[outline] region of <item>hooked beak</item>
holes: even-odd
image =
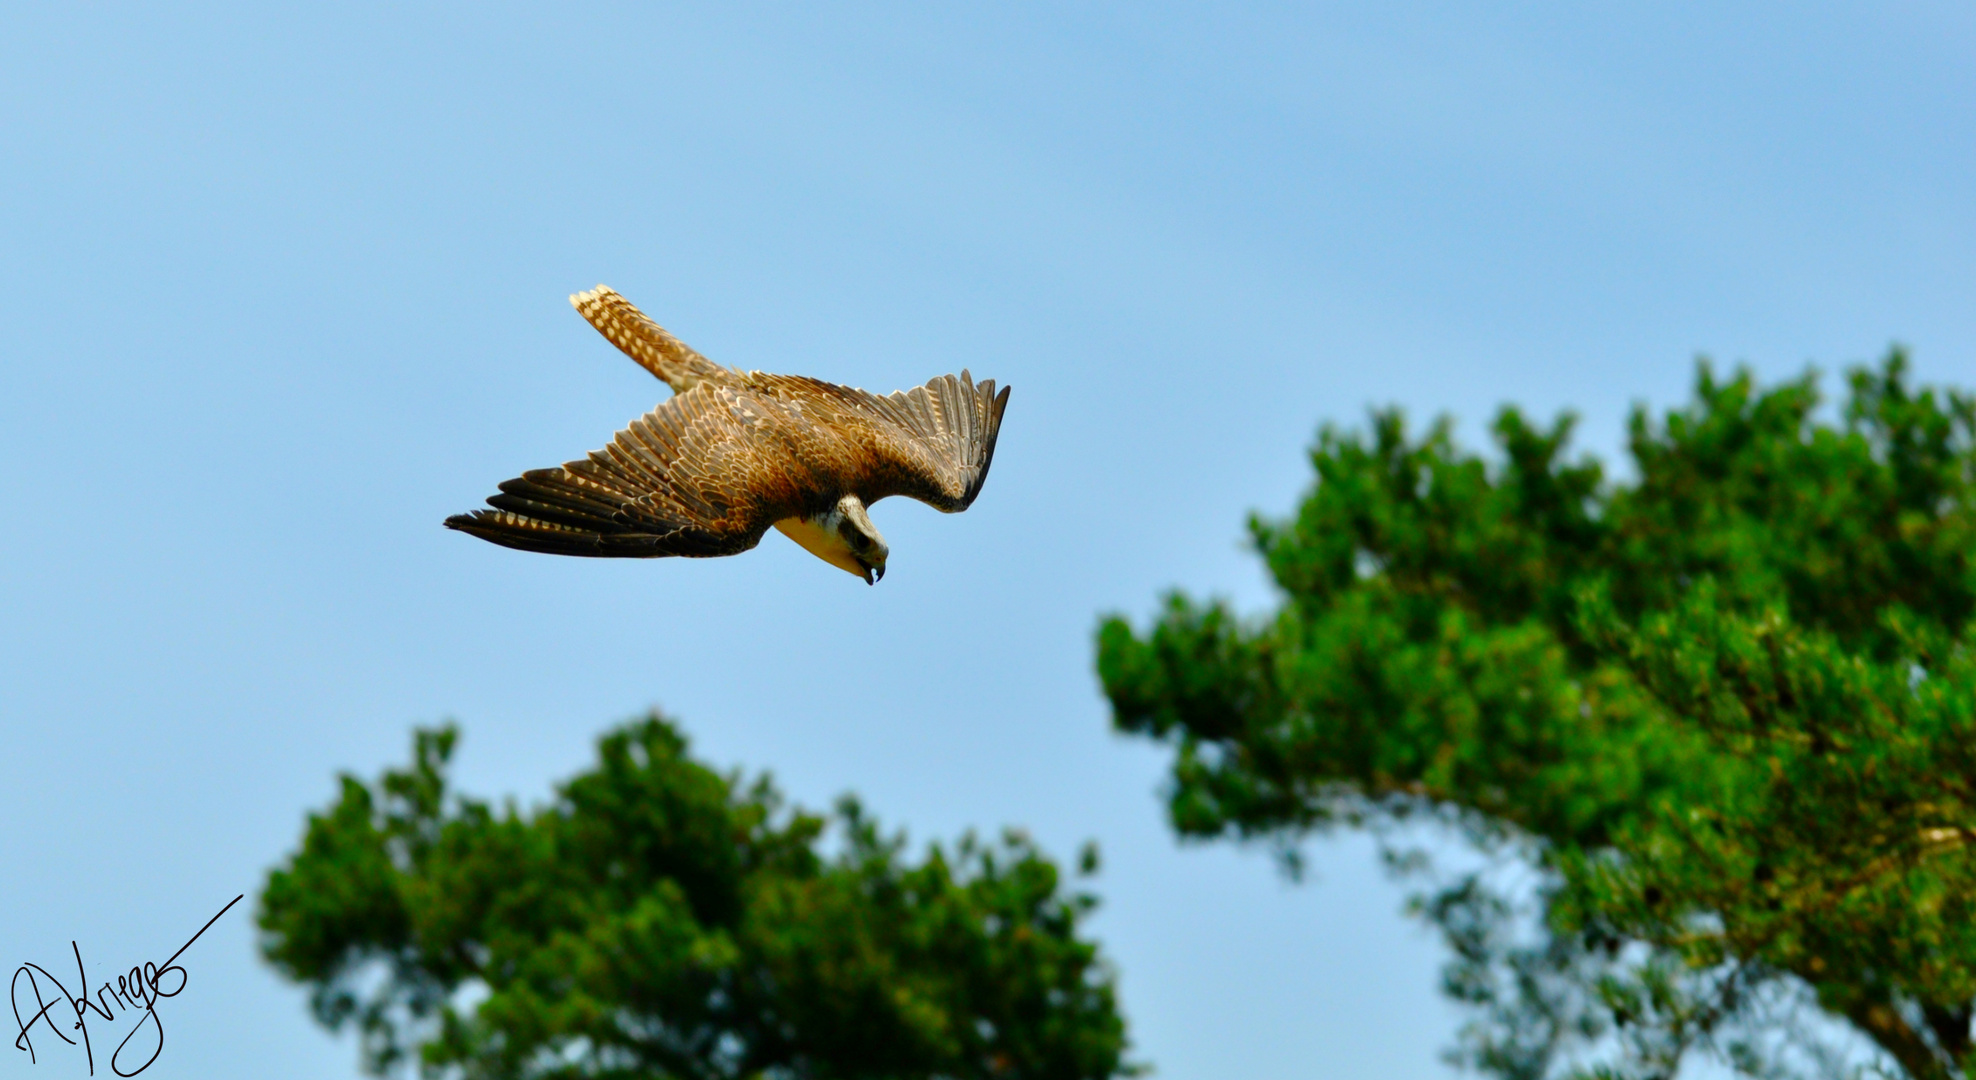
[[[866,566],[865,569],[864,577],[868,585],[874,584],[884,576],[884,570],[883,566],[877,567]]]

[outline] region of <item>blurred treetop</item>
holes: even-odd
[[[1445,988],[1477,1009],[1453,1057],[1498,1076],[1669,1076],[1697,1052],[1760,1076],[1840,1070],[1850,1024],[1911,1078],[1961,1077],[1970,1066],[1976,958],[1976,662],[1967,640],[1976,599],[1976,403],[1966,394],[1914,388],[1899,350],[1877,368],[1850,371],[1843,407],[1822,411],[1815,374],[1762,390],[1745,370],[1722,382],[1703,363],[1692,403],[1655,419],[1637,408],[1630,419],[1631,478],[1610,479],[1597,461],[1565,455],[1572,417],[1543,428],[1509,407],[1493,423],[1499,459],[1459,451],[1445,421],[1412,435],[1396,410],[1376,414],[1368,433],[1323,428],[1311,453],[1317,483],[1290,520],[1251,519],[1251,534],[1284,598],[1270,616],[1247,620],[1220,604],[1174,595],[1143,633],[1117,617],[1101,625],[1097,663],[1119,728],[1171,745],[1170,820],[1186,836],[1268,838],[1293,859],[1298,837],[1338,822],[1370,825],[1397,839],[1408,821],[1449,825],[1493,863],[1440,875],[1417,903],[1454,946]]]
[[[951,849],[936,845],[916,864],[848,799],[839,804],[836,854],[825,853],[826,820],[784,809],[766,777],[748,784],[691,760],[680,732],[656,715],[603,737],[596,766],[562,786],[554,803],[530,814],[448,794],[444,770],[457,736],[452,728],[417,733],[413,763],[369,785],[345,775],[337,804],[311,817],[300,849],[268,877],[259,916],[265,954],[284,974],[311,987],[315,1016],[332,1030],[356,1022],[369,1070],[381,1073],[415,1059],[425,1074],[493,1078],[1097,1078],[1131,1074],[1109,969],[1078,929],[1095,900],[1062,890],[1058,869],[1017,833],[989,845],[967,836]],[[1086,849],[1082,871],[1095,870],[1095,852]]]

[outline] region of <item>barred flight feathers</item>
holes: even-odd
[[[677,339],[614,290],[601,284],[591,290],[571,295],[570,303],[591,325],[627,355],[678,392],[683,392],[705,380],[729,373]]]

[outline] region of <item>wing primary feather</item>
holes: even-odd
[[[958,418],[956,414],[957,401],[955,400],[954,379],[950,374],[937,380],[938,389],[937,396],[940,411],[939,416],[943,429],[943,434],[954,436],[958,434]]]
[[[540,519],[589,528],[597,528],[614,525],[616,521],[615,512],[610,509],[586,505],[559,497],[558,493],[530,489],[518,486],[488,497],[487,501],[490,506]]]
[[[542,502],[518,495],[503,493],[487,498],[488,504],[496,509],[545,523],[591,531],[600,531],[615,525],[610,517],[583,513],[560,505]]]
[[[616,496],[597,485],[583,483],[582,478],[563,468],[545,470],[530,470],[518,478],[503,482],[499,487],[502,491],[516,494],[532,493],[537,497],[590,506],[608,513],[614,511],[623,501],[621,494]],[[572,462],[571,465],[582,466],[583,462]]]
[[[580,556],[594,556],[602,554],[597,545],[600,536],[594,532],[546,523],[508,512],[483,510],[449,517],[445,522],[447,526],[502,546],[541,553]]]
[[[945,375],[941,381],[941,411],[947,414],[947,432],[954,437],[954,464],[962,464],[968,453],[968,425],[959,417],[966,402],[960,395],[960,383],[950,375]]]
[[[576,478],[562,468],[548,470],[530,470],[520,477],[505,481],[499,485],[500,490],[512,493],[534,492],[544,496],[591,505],[607,511],[615,508],[621,501],[590,487],[572,481]]]
[[[930,393],[925,387],[916,388],[913,404],[923,425],[922,430],[927,436],[938,437],[939,433],[939,426],[934,414],[929,405]]]
[[[586,458],[566,463],[565,470],[582,481],[585,487],[595,487],[617,498],[633,497],[647,486],[634,474],[628,472],[607,448],[592,451]]]
[[[979,408],[970,373],[964,368],[956,386],[959,397],[958,407],[961,417],[963,458],[972,457],[971,452],[976,445],[978,431],[976,422]]]

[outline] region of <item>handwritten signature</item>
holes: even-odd
[[[115,1022],[118,1004],[126,1011],[142,1008],[144,1015],[112,1052],[111,1067],[121,1077],[134,1077],[155,1062],[163,1046],[162,1026],[156,1011],[158,999],[177,996],[186,987],[187,971],[175,961],[213,924],[244,897],[242,893],[227,904],[161,965],[147,961],[118,976],[114,985],[105,981],[91,1000],[79,948],[72,940],[81,995],[73,997],[62,983],[41,966],[27,962],[16,969],[9,989],[19,1032],[15,1048],[29,1052],[31,1063],[37,1060],[29,1034],[39,1023],[71,1046],[78,1041],[62,1032],[50,1010],[63,1005],[74,1012],[76,1020],[70,1030],[79,1030],[92,1077],[95,1069],[87,1024],[91,1011],[107,1022]],[[134,1069],[125,1072],[120,1063],[121,1055],[134,1037],[146,1029],[156,1033],[149,1057]],[[20,989],[24,978],[38,1008],[23,1023]],[[57,996],[45,999],[41,982],[45,979]],[[146,1039],[131,1051],[138,1054],[151,1041]]]

